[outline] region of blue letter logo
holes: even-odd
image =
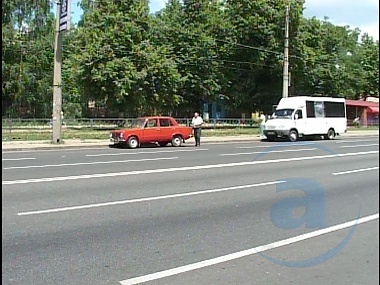
[[[291,197],[284,198],[273,204],[270,214],[272,223],[278,228],[288,230],[297,229],[303,226],[309,229],[322,229],[328,227],[327,218],[327,209],[326,194],[323,185],[313,179],[301,177],[293,177],[282,179],[287,182],[276,184],[276,193],[284,193],[292,191],[297,191],[303,194]],[[341,251],[347,244],[352,237],[356,229],[358,221],[360,217],[360,209],[359,207],[356,223],[345,237],[337,246],[318,256],[303,260],[297,260],[293,261],[276,259],[258,252],[259,255],[276,264],[288,267],[298,268],[314,266],[322,263],[333,257]],[[267,153],[271,153],[271,150],[281,148],[290,144],[278,144],[269,147],[253,159],[256,160]],[[335,152],[324,146],[314,143],[308,143],[308,145],[312,145],[317,148],[339,157]],[[304,209],[303,216],[297,216],[294,214],[297,209]]]

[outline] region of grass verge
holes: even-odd
[[[50,130],[19,130],[11,132],[8,130],[2,130],[2,141],[27,141],[50,140],[52,135]],[[74,139],[84,140],[109,139],[109,130],[79,130],[65,129],[62,134],[63,140]],[[259,128],[235,128],[231,129],[202,129],[202,136],[206,137],[221,136],[227,136],[250,135],[255,135],[259,134]]]

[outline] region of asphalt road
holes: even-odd
[[[104,285],[109,284],[310,284],[379,284],[379,136],[338,139],[331,141],[302,141],[295,143],[279,142],[211,143],[196,147],[187,145],[179,148],[167,147],[147,147],[133,150],[108,148],[92,149],[8,152],[2,154],[2,197],[3,201],[2,222],[2,284],[42,284]]]

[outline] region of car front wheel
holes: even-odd
[[[182,145],[182,141],[183,141],[181,136],[176,135],[176,136],[173,137],[171,142],[172,146],[177,147],[181,146]]]
[[[128,140],[128,147],[133,149],[138,147],[139,143],[137,138],[135,137],[130,137]]]

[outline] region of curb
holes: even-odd
[[[83,142],[79,144],[67,145],[64,144],[60,145],[50,145],[32,146],[32,144],[24,144],[27,146],[17,146],[8,148],[4,148],[3,144],[2,152],[18,151],[35,150],[50,150],[63,149],[67,150],[72,149],[100,148],[105,147],[110,147],[114,145],[108,142],[100,143],[102,142],[96,143],[89,143]],[[260,138],[255,136],[251,137],[241,137],[235,136],[237,137],[218,137],[216,140],[211,137],[204,137],[203,144],[214,143],[234,142],[253,141],[260,141]],[[185,144],[191,144],[194,142],[186,142]],[[212,138],[209,140],[206,138]]]
[[[65,150],[74,149],[99,148],[112,146],[112,144],[108,142],[80,142],[79,144],[67,145],[64,144],[60,145],[50,145],[46,143],[47,145],[36,146],[32,146],[32,144],[24,144],[27,146],[17,146],[8,148],[4,148],[5,145],[2,145],[2,152],[18,151],[35,150],[46,150],[67,149]],[[255,141],[260,141],[260,139],[256,134],[251,136],[239,136],[233,137],[235,136],[217,137],[203,137],[203,144],[214,143],[236,142]],[[372,136],[379,135],[379,131],[371,131],[366,133],[364,132],[357,132],[349,134],[347,133],[338,137],[349,137],[368,136]],[[11,145],[10,143],[6,145]]]

